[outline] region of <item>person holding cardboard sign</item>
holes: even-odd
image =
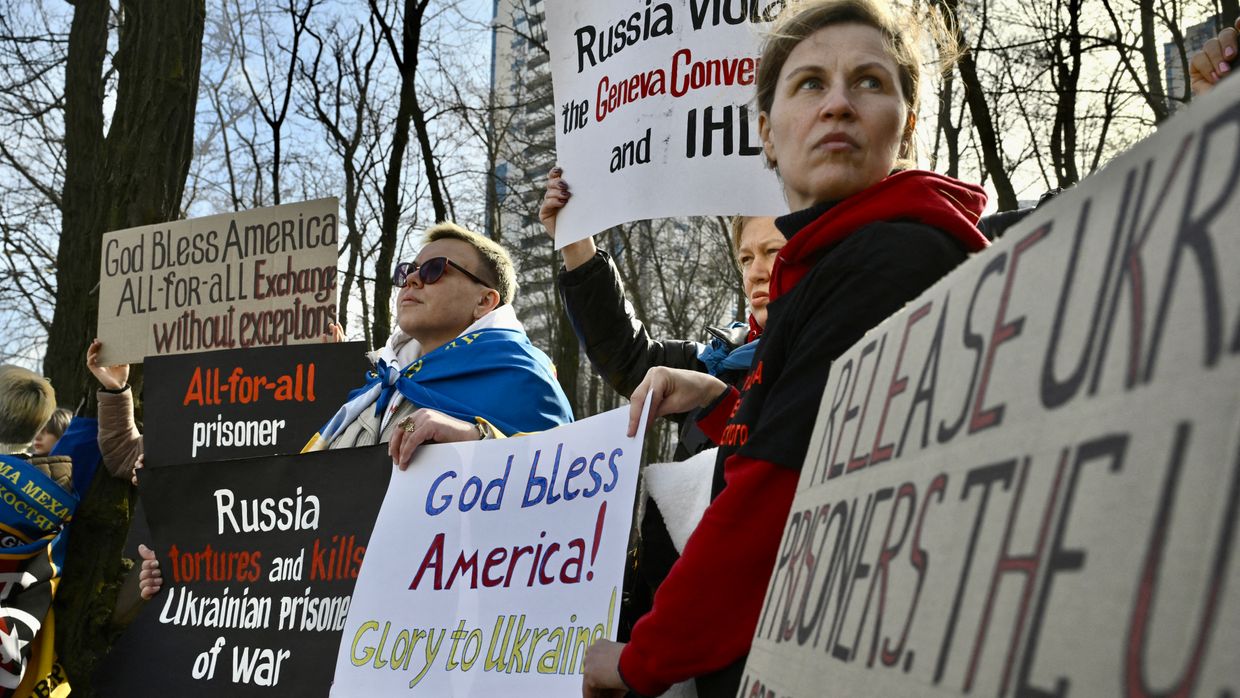
[[[630,396],[651,366],[663,366],[691,369],[718,375],[728,382],[738,382],[748,368],[748,361],[765,324],[770,270],[776,254],[787,241],[774,225],[774,218],[737,216],[730,225],[733,258],[741,273],[743,291],[751,309],[748,321],[725,328],[706,328],[712,339],[706,343],[680,339],[652,339],[627,300],[621,275],[608,254],[598,249],[590,237],[569,244],[562,249],[564,264],[557,280],[568,317],[594,368],[618,393]],[[561,167],[550,170],[545,194],[539,212],[540,221],[553,239],[559,212],[572,197]],[[709,446],[690,420],[684,420],[675,460],[681,460]]]
[[[583,692],[586,696],[621,695],[625,690],[657,696],[673,684],[696,676],[699,696],[736,695],[832,361],[874,327],[988,242],[976,226],[986,200],[982,188],[912,168],[920,76],[920,33],[939,24],[897,16],[879,0],[815,0],[789,7],[764,45],[757,82],[759,128],[767,161],[777,171],[793,213],[775,221],[788,240],[772,270],[767,327],[750,372],[739,391],[704,373],[653,368],[632,396],[635,416],[649,394],[652,417],[700,407],[707,411],[699,424],[720,446],[717,464],[727,484],[708,509],[655,598],[653,610],[636,623],[627,646],[600,640],[586,653]]]
[[[454,442],[544,430],[572,421],[572,412],[547,356],[531,345],[512,306],[516,291],[515,272],[507,252],[491,240],[448,222],[430,228],[416,261],[397,264],[392,282],[399,290],[397,327],[386,345],[372,356],[376,366],[367,374],[367,381],[308,444],[304,451],[386,444],[399,468],[406,468],[419,444]]]
[[[458,442],[545,430],[572,421],[572,411],[545,354],[531,345],[511,305],[516,291],[515,272],[507,252],[491,240],[448,222],[430,228],[416,260],[397,264],[392,283],[399,288],[397,326],[386,345],[371,356],[376,365],[367,375],[367,381],[308,443],[302,452],[389,444],[389,451],[398,468],[406,469],[420,444]],[[159,563],[144,547],[140,589],[143,599],[156,595],[163,586]],[[340,339],[338,325],[331,330]]]

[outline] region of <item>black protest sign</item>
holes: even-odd
[[[143,639],[148,666],[158,667],[141,678],[150,695],[273,695],[324,696],[328,693],[340,637],[356,577],[391,473],[386,444],[374,447],[155,469],[142,474],[141,487],[164,580],[163,591],[144,608],[144,615],[154,619],[153,630]]]
[[[363,385],[368,366],[362,341],[244,349],[151,357],[145,362],[145,463],[156,466],[201,461],[296,453],[336,413],[350,391]]]
[[[1240,234],[1240,193],[1240,81],[1206,97],[1092,178],[1056,199],[863,338],[833,364],[742,682],[741,696],[815,695],[827,684],[841,695],[1218,695],[1240,695],[1240,554]]]

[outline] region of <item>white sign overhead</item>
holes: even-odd
[[[764,166],[754,98],[761,32],[783,7],[784,2],[743,3],[714,0],[672,0],[668,2],[548,0],[546,9],[548,42],[553,80],[557,160],[574,195],[557,217],[556,248],[623,223],[643,219],[689,215],[777,215],[788,212],[776,174]]]

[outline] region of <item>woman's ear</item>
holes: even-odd
[[[770,121],[767,112],[760,112],[758,116],[758,128],[761,141],[767,166],[773,169],[777,169],[777,162],[775,156],[775,148],[771,136]]]
[[[480,298],[474,310],[474,319],[478,320],[496,308],[500,305],[500,296],[497,290],[491,289],[486,289],[484,294]]]

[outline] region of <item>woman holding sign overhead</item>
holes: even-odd
[[[699,425],[721,446],[717,463],[727,484],[709,508],[655,598],[653,610],[635,625],[628,645],[597,642],[586,656],[584,692],[587,696],[619,695],[626,690],[656,696],[677,682],[697,676],[699,696],[736,694],[832,360],[987,242],[975,226],[986,199],[980,188],[932,173],[910,169],[920,81],[921,35],[937,23],[898,16],[874,0],[820,0],[797,4],[782,15],[764,46],[757,82],[760,132],[766,157],[781,179],[792,213],[775,221],[788,242],[778,255],[772,272],[766,332],[740,391],[703,372],[653,368],[633,395],[632,431],[646,395],[652,396],[652,417],[704,407]]]
[[[738,387],[744,378],[766,322],[770,270],[776,254],[787,242],[770,217],[735,217],[731,223],[731,246],[750,310],[747,322],[722,328],[706,327],[711,338],[705,343],[682,339],[652,338],[627,299],[623,281],[614,261],[588,237],[562,248],[564,263],[557,280],[566,313],[595,370],[619,394],[630,396],[653,365],[705,372]],[[636,618],[649,610],[650,598],[679,556],[668,526],[655,496],[647,501],[640,525],[641,537],[636,560],[626,580],[626,593],[621,615],[622,638]],[[558,213],[572,195],[559,167],[549,173],[547,191],[538,215],[553,239]],[[714,446],[696,425],[692,415],[672,415],[681,424],[674,460],[681,461]],[[700,487],[713,486],[713,494],[722,489],[722,479],[711,483],[704,477],[696,480]]]

